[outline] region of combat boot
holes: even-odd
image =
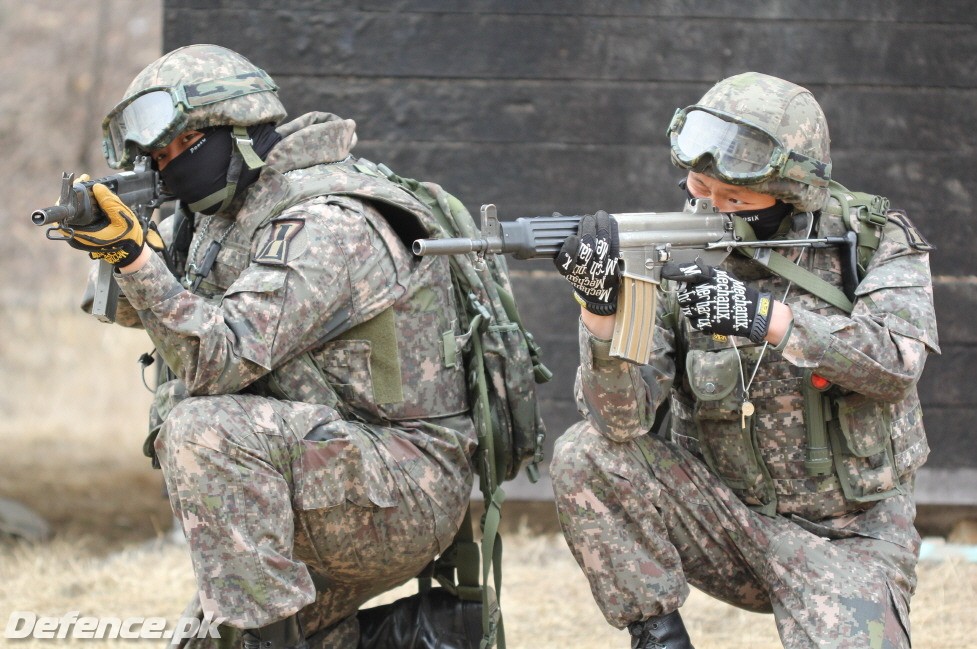
[[[629,624],[628,629],[632,637],[631,649],[694,649],[678,610],[665,615],[654,616],[646,620]]]
[[[243,649],[308,649],[308,645],[296,615],[292,616],[257,629],[253,629],[243,632]]]

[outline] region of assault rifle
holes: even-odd
[[[91,189],[94,184],[104,184],[120,198],[137,216],[145,228],[154,211],[163,201],[158,172],[151,168],[146,157],[136,158],[134,169],[98,179],[74,183],[74,173],[63,172],[60,198],[56,205],[36,210],[31,215],[32,222],[38,226],[57,224],[47,230],[46,237],[53,240],[70,240],[75,227],[88,227],[107,220],[106,214],[100,209]],[[101,260],[98,266],[92,314],[102,322],[114,322],[118,295],[118,287],[113,276],[113,266]]]
[[[657,288],[661,281],[661,269],[667,261],[690,262],[700,257],[707,265],[717,266],[736,248],[750,248],[756,261],[766,264],[772,248],[793,247],[821,248],[839,246],[845,249],[843,264],[845,293],[851,301],[856,283],[856,238],[854,232],[847,232],[845,236],[771,241],[743,241],[736,233],[733,217],[717,212],[708,198],[687,202],[686,211],[613,214],[619,229],[620,253],[619,262],[621,281],[617,314],[611,347],[611,355],[639,363],[645,363],[649,356],[656,310]],[[481,229],[479,238],[418,239],[411,246],[416,255],[444,255],[473,253],[480,257],[489,254],[508,254],[518,259],[553,259],[567,237],[576,233],[582,216],[552,216],[522,217],[510,222],[499,221],[495,204],[481,207]]]

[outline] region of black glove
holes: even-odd
[[[567,237],[554,261],[559,271],[574,288],[574,297],[578,303],[592,313],[604,316],[615,314],[617,307],[617,295],[620,281],[617,261],[619,249],[618,226],[613,217],[602,210],[595,214],[583,216],[579,224],[577,234]]]
[[[723,270],[706,265],[698,258],[692,263],[667,262],[662,269],[662,278],[682,282],[678,289],[677,298],[683,313],[689,320],[692,327],[706,333],[747,337],[754,343],[761,343],[767,334],[773,303],[770,293],[762,293]]]

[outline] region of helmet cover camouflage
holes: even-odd
[[[213,99],[207,103],[191,108],[185,129],[198,129],[216,126],[249,126],[265,123],[279,124],[286,115],[286,110],[277,95],[277,87],[267,74],[240,54],[221,46],[206,44],[198,44],[179,48],[157,59],[138,74],[128,87],[123,101],[151,88],[158,87],[196,86],[197,95],[213,94]],[[255,78],[267,84],[268,90],[240,94],[234,84],[251,84]]]
[[[829,179],[830,159],[830,142],[827,123],[822,109],[809,90],[792,83],[763,73],[748,72],[724,79],[713,86],[695,106],[720,112],[732,116],[746,124],[757,127],[773,136],[786,147],[822,163],[809,171],[825,181]],[[747,186],[755,191],[771,195],[803,211],[814,211],[824,208],[830,192],[826,186],[816,186],[784,177],[775,177]],[[721,179],[710,164],[701,173]]]

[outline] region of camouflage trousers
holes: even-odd
[[[621,444],[605,438],[587,422],[580,422],[558,439],[550,469],[561,525],[573,555],[587,577],[596,601],[610,625],[617,627],[679,609],[689,595],[689,584],[716,598],[746,610],[774,614],[780,638],[786,648],[848,649],[909,647],[909,599],[915,588],[916,553],[893,543],[861,536],[829,539],[812,533],[787,517],[762,515],[748,508],[699,460],[682,448],[649,435]]]
[[[156,443],[173,511],[183,525],[198,586],[198,600],[187,609],[214,619],[226,618],[222,643],[193,642],[191,646],[233,646],[226,634],[263,626],[297,612],[308,636],[330,628],[346,628],[363,602],[412,578],[450,544],[466,512],[472,477],[463,447],[426,439],[423,453],[408,432],[344,421],[329,407],[243,395],[190,398],[179,403],[168,416]],[[340,633],[347,640],[318,646],[355,646],[357,633]],[[447,467],[449,457],[458,461]]]

